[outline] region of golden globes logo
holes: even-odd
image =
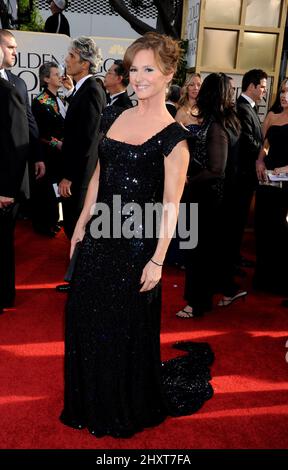
[[[33,52],[24,53],[18,52],[14,66],[19,69],[17,75],[22,78],[25,82],[27,86],[28,93],[30,93],[31,101],[39,92],[39,67],[44,63],[51,61],[56,62],[58,65],[60,61],[52,54],[46,53],[40,54]]]

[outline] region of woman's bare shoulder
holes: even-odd
[[[188,116],[186,108],[183,107],[183,106],[178,109],[176,114],[175,119],[178,123],[179,122],[185,123],[183,122],[186,121]]]

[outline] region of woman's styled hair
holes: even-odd
[[[168,36],[158,33],[152,32],[148,32],[133,42],[127,49],[124,56],[124,65],[127,71],[129,70],[136,54],[141,50],[152,50],[155,55],[155,59],[160,69],[164,75],[168,75],[172,72],[175,72],[183,51],[180,48],[179,42]]]
[[[201,75],[198,73],[193,73],[187,77],[183,86],[182,91],[181,97],[179,101],[179,106],[185,106],[189,104],[189,95],[188,90],[189,84],[190,86],[192,82],[195,77],[199,78],[202,81]]]
[[[45,78],[50,78],[51,68],[58,68],[58,64],[55,62],[49,62],[42,64],[40,68],[39,69],[39,73],[40,89],[45,88],[47,87],[47,83],[45,80]]]
[[[238,133],[240,132],[240,123],[237,117],[233,100],[233,89],[229,77],[224,73],[212,73],[205,77],[196,100],[196,104],[198,109],[198,117],[204,120],[208,119],[212,117],[226,129],[230,129]]]
[[[102,62],[102,58],[101,51],[96,45],[95,41],[89,37],[81,36],[71,41],[70,48],[76,51],[79,55],[81,61],[85,61],[90,62],[89,73],[94,74],[96,73],[98,69]]]
[[[283,109],[281,105],[280,96],[283,88],[287,87],[288,85],[288,78],[285,78],[281,83],[275,100],[270,108],[268,112],[272,111],[273,113],[277,114],[281,113]]]

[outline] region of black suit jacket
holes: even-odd
[[[28,95],[27,88],[26,84],[23,79],[14,74],[9,70],[5,70],[9,81],[15,87],[25,106],[28,122],[29,130],[30,150],[31,154],[30,156],[33,161],[42,161],[43,159],[39,142],[39,132],[37,124],[30,107]]]
[[[256,177],[255,163],[257,159],[263,140],[260,120],[256,112],[247,100],[241,95],[237,100],[237,111],[242,127],[239,144],[239,169],[240,173]]]
[[[15,88],[6,80],[0,78],[0,134],[0,195],[15,198],[20,188],[23,177],[28,154],[29,136],[28,123],[25,108]]]
[[[177,109],[175,105],[171,103],[166,103],[166,107],[169,112],[174,119],[177,113]]]
[[[102,112],[106,104],[106,98],[105,93],[95,79],[95,77],[89,77],[82,85],[72,98],[66,116],[64,126],[64,140],[62,150],[62,177],[72,182],[71,191],[73,196],[81,199],[82,204],[88,185],[97,163],[100,120]]]
[[[123,93],[122,93],[118,96],[117,96],[113,102],[112,106],[116,106],[123,109],[127,109],[133,107],[132,101],[130,99],[126,91]]]

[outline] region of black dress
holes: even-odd
[[[256,192],[255,217],[256,251],[256,267],[253,285],[257,289],[275,293],[284,296],[288,296],[288,285],[287,281],[288,269],[288,225],[287,221],[288,205],[288,182],[283,182],[281,187],[263,185],[259,185]],[[288,165],[288,124],[282,125],[274,125],[269,128],[266,136],[270,145],[268,154],[264,161],[268,170]]]
[[[122,237],[96,238],[97,219],[94,215],[87,225],[79,256],[72,288],[66,308],[65,361],[65,400],[61,420],[64,424],[80,429],[85,427],[96,436],[111,435],[115,437],[128,437],[148,426],[153,426],[164,420],[167,415],[188,414],[200,408],[204,401],[212,396],[212,389],[209,383],[210,376],[208,366],[213,361],[213,354],[207,344],[179,344],[177,348],[190,350],[187,356],[160,364],[160,326],[161,288],[160,283],[150,292],[139,293],[142,270],[154,252],[157,242],[156,238],[144,238],[145,222],[134,218],[134,235],[131,239]],[[154,201],[155,195],[163,183],[164,165],[164,156],[169,154],[175,145],[187,137],[186,132],[178,123],[172,123],[141,145],[131,145],[108,138],[105,134],[115,119],[122,111],[107,107],[102,118],[103,137],[100,143],[99,154],[101,170],[97,203],[105,203],[112,209],[114,199],[114,216],[120,213],[126,204],[126,215],[122,216],[122,222],[133,219],[133,202],[143,208],[145,203]],[[116,208],[114,195],[121,195],[121,207]],[[196,359],[191,358],[194,352]]]
[[[189,179],[186,191],[189,196],[189,202],[198,204],[198,243],[193,249],[187,250],[186,259],[186,273],[184,298],[193,309],[193,316],[201,316],[212,309],[213,294],[216,292],[219,269],[217,255],[219,248],[217,244],[219,237],[219,224],[220,210],[224,192],[224,180],[228,151],[228,134],[220,123],[211,118],[203,122],[198,130],[196,126],[191,127],[190,152],[191,157],[189,171]]]

